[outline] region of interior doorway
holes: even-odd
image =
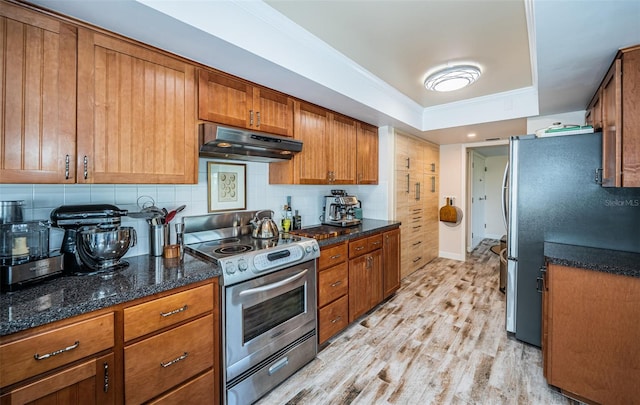
[[[484,239],[499,239],[507,233],[502,217],[502,183],[504,172],[508,158],[508,145],[495,145],[493,146],[467,148],[467,194],[466,209],[467,215],[466,238],[466,249],[469,253]]]

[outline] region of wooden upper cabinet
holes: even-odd
[[[376,127],[359,122],[357,126],[356,147],[357,164],[356,162],[357,174],[356,179],[358,184],[378,184],[378,157],[379,153],[378,140],[378,128]]]
[[[326,110],[304,102],[295,102],[295,138],[303,142],[303,150],[294,157],[293,178],[295,184],[328,184],[328,163],[325,157],[325,151],[329,142],[330,136],[330,113]]]
[[[260,87],[238,78],[222,73],[202,69],[198,71],[198,119],[285,136],[293,136],[293,99],[287,95],[265,88]]]
[[[197,133],[196,122],[195,67],[181,60],[138,44],[80,27],[78,34],[78,150],[77,183],[168,183],[173,184],[197,182]]]
[[[0,183],[75,183],[76,139],[76,28],[51,17],[3,1],[0,11],[0,95],[2,102],[0,113]]]
[[[325,157],[327,161],[328,177],[329,184],[356,184],[356,166],[357,160],[356,155],[356,141],[357,125],[354,119],[344,116],[332,113],[330,116],[330,133],[328,147],[325,147]]]
[[[640,44],[632,47],[621,49],[618,53],[595,95],[587,108],[586,121],[597,129],[601,128],[603,141],[602,186],[607,187],[640,187]]]

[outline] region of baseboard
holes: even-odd
[[[447,259],[457,260],[458,261],[466,261],[466,259],[465,255],[461,255],[458,253],[439,251],[439,257]]]

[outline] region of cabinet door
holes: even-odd
[[[603,153],[603,163],[602,186],[607,187],[619,187],[621,184],[621,132],[619,127],[621,124],[621,63],[620,59],[616,59],[612,67],[607,74],[603,82],[602,89],[603,126],[602,131]]]
[[[382,253],[382,248],[349,261],[349,322],[352,322],[382,301],[383,297]]]
[[[198,118],[202,120],[210,121],[242,128],[246,128],[250,127],[251,118],[250,113],[253,103],[253,88],[251,84],[242,80],[224,74],[200,69],[198,72]]]
[[[294,128],[293,121],[293,103],[293,99],[284,94],[268,89],[255,87],[253,92],[254,96],[253,102],[254,120],[252,128],[260,131],[292,137]]]
[[[330,127],[331,132],[328,145],[325,149],[326,157],[328,161],[328,168],[330,172],[330,184],[356,184],[356,158],[354,158],[356,151],[356,121],[347,117],[335,114],[331,114]]]
[[[640,72],[640,47],[635,47],[637,49],[624,53],[623,57],[622,76],[622,113],[623,117],[622,130],[622,165],[621,170],[622,172],[621,187],[640,187]]]
[[[114,383],[116,379],[114,375],[114,355],[111,354],[87,361],[36,381],[23,387],[11,391],[0,398],[1,404],[22,404],[29,403],[61,405],[113,404],[115,399]]]
[[[122,40],[85,29],[78,29],[78,182],[95,183],[195,183],[197,179],[197,156],[195,112],[195,70],[193,66],[159,52]]]
[[[324,153],[328,145],[330,136],[329,127],[329,112],[321,108],[302,102],[295,102],[295,130],[296,138],[303,142],[303,150],[294,157],[295,161],[295,165],[294,181],[298,184],[328,184],[328,171],[327,162]]]
[[[0,179],[2,183],[75,183],[76,140],[76,28],[50,17],[4,2],[0,10],[0,97],[2,101],[0,112]]]
[[[356,152],[357,184],[378,184],[378,158],[379,154],[378,141],[378,128],[362,123],[358,123],[357,129],[356,146]]]
[[[383,233],[383,298],[387,298],[400,288],[400,253],[401,249],[400,230],[397,229]]]

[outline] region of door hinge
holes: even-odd
[[[603,170],[602,168],[599,168],[595,169],[595,176],[594,180],[596,184],[601,185],[602,185],[603,181]]]

